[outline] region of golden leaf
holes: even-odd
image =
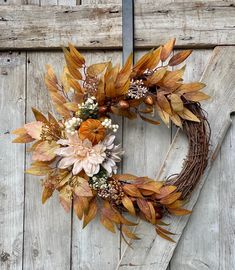
[[[186,202],[183,200],[177,200],[171,204],[167,205],[167,208],[176,209],[182,207],[184,205],[185,205]]]
[[[128,196],[124,196],[122,199],[122,203],[127,210],[133,215],[135,215],[135,209],[133,204],[131,200]]]
[[[47,163],[42,163],[42,161],[40,165],[40,163],[36,164],[32,164],[32,166],[28,169],[25,171],[25,173],[39,176],[47,175],[52,169]]]
[[[140,238],[134,233],[129,230],[127,226],[123,225],[121,228],[123,234],[129,238],[135,240],[139,240]]]
[[[162,184],[164,183],[155,181],[151,181],[149,182],[144,184],[138,185],[138,189],[139,188],[155,192],[156,193],[160,194],[160,188],[164,185]]]
[[[84,214],[83,227],[84,229],[88,223],[95,218],[95,217],[97,213],[97,205],[95,200],[91,200],[93,201],[89,204],[89,209],[87,213],[88,214]]]
[[[76,58],[74,58],[66,48],[63,48],[63,50],[65,58],[69,72],[75,79],[80,80],[82,79],[82,75],[78,69],[82,67],[80,62],[78,63]]]
[[[165,197],[160,200],[160,203],[166,205],[171,204],[180,198],[182,193],[180,192],[176,192],[172,194],[169,194],[169,195]]]
[[[168,211],[172,214],[176,215],[177,216],[182,216],[187,215],[192,213],[192,211],[185,209],[173,209],[169,208]]]
[[[174,55],[169,61],[168,65],[170,66],[174,66],[179,64],[183,62],[192,52],[192,50],[185,50],[180,52],[179,52]]]
[[[95,77],[97,76],[104,71],[107,66],[108,66],[109,62],[102,62],[104,63],[99,63],[90,65],[87,69],[87,74],[91,77]]]
[[[113,106],[111,106],[111,110],[114,114],[126,117],[130,119],[135,119],[137,116],[135,112],[128,110],[120,109]]]
[[[68,82],[67,75],[69,74],[69,70],[68,70],[67,66],[64,66],[63,73],[62,71],[61,80],[60,78],[63,88],[64,92],[68,93],[70,89],[70,86]]]
[[[181,118],[192,121],[196,122],[200,122],[200,121],[195,114],[194,114],[189,110],[187,108],[183,108],[185,109],[181,112],[178,112],[178,114]]]
[[[150,86],[153,85],[157,84],[161,79],[162,81],[162,79],[166,73],[166,68],[161,68],[156,71],[150,76],[148,78],[146,82],[146,84]]]
[[[160,122],[155,120],[151,119],[145,117],[139,113],[140,118],[145,121],[151,124],[158,125],[160,125]]]
[[[61,205],[62,205],[66,212],[70,212],[69,211],[71,207],[72,201],[72,188],[69,186],[67,185],[65,186],[60,190],[59,195],[59,201]]]
[[[47,199],[51,197],[54,191],[55,190],[49,187],[44,187],[42,194],[42,204],[44,204],[47,200]]]
[[[153,50],[150,50],[150,51],[142,56],[137,62],[134,66],[133,68],[133,72],[132,76],[137,75],[146,70],[148,61],[150,60],[153,52]]]
[[[104,208],[102,210],[102,214],[112,221],[116,223],[116,224],[120,224],[121,222],[118,214],[113,209],[110,205],[109,202],[106,201],[105,203],[106,203],[109,205],[107,206],[106,207],[104,203]]]
[[[170,117],[171,120],[174,124],[182,129],[182,122],[180,118],[177,114],[172,114]]]
[[[179,112],[183,111],[184,107],[183,102],[180,97],[176,94],[173,94],[169,95],[169,96],[171,103],[172,108],[174,112]]]
[[[155,224],[155,212],[154,208],[151,203],[143,199],[137,199],[137,204],[142,213],[144,214],[147,220],[153,224]]]
[[[56,155],[54,152],[56,149],[60,147],[55,141],[47,142],[49,141],[41,141],[36,147],[34,153],[33,151],[33,155],[32,159],[35,161],[49,161],[53,159]]]
[[[176,186],[163,186],[160,190],[160,194],[155,194],[155,198],[157,199],[161,199],[167,196],[176,190]]]
[[[210,98],[210,96],[202,92],[188,92],[190,93],[185,93],[184,96],[186,99],[191,101],[198,102],[204,100],[206,100]]]
[[[163,122],[169,127],[169,121],[170,123],[169,119],[170,120],[169,114],[161,109],[157,103],[156,106],[156,107],[159,115]]]
[[[174,38],[170,40],[163,46],[163,47],[161,51],[161,57],[160,55],[161,61],[163,61],[164,62],[169,56],[171,53],[175,44],[176,39]]]
[[[74,102],[67,102],[69,103],[64,103],[64,106],[69,110],[73,112],[79,111],[78,110],[78,104]]]
[[[32,111],[36,120],[44,123],[48,125],[49,123],[46,117],[40,112],[39,111],[32,107]]]
[[[83,91],[78,81],[73,78],[70,74],[67,74],[67,77],[68,83],[70,86],[71,87],[79,94],[83,94]]]
[[[174,92],[177,92],[183,94],[185,93],[198,91],[202,89],[206,86],[204,83],[199,82],[196,82],[192,83],[183,84]]]
[[[127,94],[128,91],[130,86],[130,79],[128,79],[125,84],[125,85],[119,88],[116,88],[116,92],[117,96],[119,96]]]
[[[163,82],[164,86],[171,88],[178,88],[178,86],[181,86],[177,84],[179,80],[181,80],[183,76],[185,69],[186,66],[184,66],[180,69],[172,71],[168,71],[164,78],[163,77]]]
[[[137,179],[137,176],[130,174],[116,174],[112,176],[114,177],[112,178],[114,178],[120,181],[132,181]]]
[[[27,134],[22,134],[24,135],[21,135],[12,141],[14,143],[28,143],[34,141],[34,140],[31,136]]]
[[[76,62],[76,63],[80,65],[80,67],[85,64],[85,60],[82,54],[70,43],[69,44],[70,53],[73,58]]]
[[[157,228],[156,227],[156,231],[159,236],[171,242],[175,243],[175,241],[171,238],[165,234],[160,230]]]
[[[157,103],[162,110],[171,115],[172,113],[171,107],[169,102],[168,100],[162,92],[157,92]]]
[[[50,93],[54,106],[59,114],[67,119],[68,117],[69,119],[71,115],[70,114],[69,110],[65,107],[64,108],[64,103],[66,103],[66,99],[60,94],[57,92],[52,92]]]
[[[50,125],[52,125],[54,128],[59,129],[60,129],[60,126],[58,122],[53,115],[49,112],[48,113],[48,118]]]
[[[115,86],[115,82],[113,78],[111,77],[106,81],[105,90],[105,95],[108,97],[116,97],[117,95],[116,96]]]
[[[133,54],[131,53],[128,58],[125,64],[118,74],[116,79],[115,86],[117,88],[119,88],[125,85],[130,76],[132,69],[131,70],[133,59]]]
[[[27,132],[27,134],[31,136],[33,139],[40,140],[41,138],[42,129],[43,123],[39,121],[35,121],[37,122],[33,122],[25,124],[24,127]]]
[[[153,51],[151,57],[146,64],[146,68],[150,70],[154,69],[159,63],[160,61],[160,57],[162,49],[162,46],[159,47]]]
[[[176,234],[169,231],[157,225],[156,224],[156,228],[162,232],[169,235],[176,235]]]
[[[92,191],[87,180],[81,177],[77,176],[76,177],[76,186],[74,187],[74,191],[77,196],[88,197],[93,196]]]
[[[133,197],[137,197],[142,198],[142,196],[140,192],[136,186],[131,184],[125,184],[123,187],[124,192],[129,195]]]
[[[84,211],[83,210],[83,206],[82,202],[78,196],[74,196],[73,203],[74,210],[77,216],[80,220],[83,218]]]
[[[57,92],[58,90],[58,81],[54,72],[51,66],[50,65],[46,65],[47,73],[46,71],[45,78],[45,83],[47,87],[50,92]]]
[[[115,228],[113,222],[102,214],[101,213],[100,221],[103,226],[107,229],[113,233],[115,233]]]
[[[25,128],[23,127],[19,128],[18,128],[12,131],[11,130],[11,134],[18,135],[27,135],[27,132]]]

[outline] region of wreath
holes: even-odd
[[[138,236],[129,228],[138,224],[126,219],[126,212],[153,224],[158,235],[170,241],[175,241],[168,236],[173,233],[162,227],[168,225],[161,219],[166,215],[186,215],[192,212],[183,207],[204,171],[207,164],[209,145],[209,125],[199,102],[210,97],[201,91],[206,86],[202,82],[184,83],[182,78],[185,70],[185,66],[178,69],[174,67],[180,64],[191,54],[192,50],[184,50],[177,53],[170,58],[176,39],[171,39],[164,45],[150,51],[142,56],[133,67],[131,54],[123,67],[113,66],[111,62],[98,63],[87,66],[84,56],[72,45],[63,49],[66,62],[61,80],[57,79],[52,67],[48,66],[45,76],[45,82],[57,113],[62,117],[58,120],[49,112],[47,117],[37,110],[32,108],[36,121],[26,124],[22,127],[13,131],[18,137],[12,142],[19,143],[33,143],[29,150],[32,154],[32,165],[26,172],[34,175],[45,176],[43,180],[42,204],[57,190],[59,194],[59,201],[67,212],[72,206],[78,218],[83,220],[83,228],[99,214],[101,224],[110,231],[115,232],[118,228],[124,238],[138,239]],[[143,120],[156,125],[160,125],[155,116],[156,112],[165,124],[169,126],[171,122],[182,129],[187,136],[189,143],[189,150],[180,173],[161,180],[154,180],[148,177],[117,173],[117,164],[121,161],[121,157],[124,153],[120,145],[115,143],[115,133],[118,129],[118,125],[113,122],[111,115],[117,115],[131,119],[139,117]]]

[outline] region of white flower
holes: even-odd
[[[106,157],[105,149],[106,151],[106,146],[100,143],[93,146],[91,142],[87,138],[83,141],[79,139],[77,132],[73,134],[68,134],[68,140],[61,140],[57,141],[57,143],[65,146],[55,150],[56,154],[63,157],[58,165],[59,168],[64,169],[69,167],[73,165],[72,173],[75,175],[84,170],[86,174],[90,177],[98,173],[100,169],[100,166],[104,161]]]
[[[121,161],[121,155],[125,154],[123,153],[125,152],[121,149],[121,145],[114,145],[115,136],[113,135],[108,135],[104,140],[102,143],[106,148],[105,155],[106,153],[106,157],[102,164],[103,168],[111,175],[114,171],[115,174],[117,172],[117,168],[116,163]]]

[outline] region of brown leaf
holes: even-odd
[[[76,92],[79,94],[83,94],[83,91],[78,81],[73,78],[70,74],[67,74],[67,77],[68,83],[75,91]]]
[[[176,209],[182,207],[184,205],[185,205],[186,202],[183,200],[177,200],[171,204],[167,205],[167,208]]]
[[[28,134],[29,135],[34,139],[39,140],[41,139],[42,128],[43,124],[42,122],[36,121],[37,122],[33,122],[25,124],[24,127]]]
[[[192,52],[192,50],[183,50],[185,51],[181,51],[175,54],[169,61],[168,65],[170,66],[174,66],[179,64],[183,62]]]
[[[123,234],[129,238],[135,240],[139,240],[140,238],[134,233],[129,230],[127,226],[123,225],[121,228]]]
[[[122,199],[122,203],[127,210],[133,215],[135,215],[135,209],[133,204],[131,200],[128,196],[124,196]]]
[[[166,205],[171,204],[180,198],[182,193],[180,192],[176,192],[172,194],[169,194],[169,195],[165,197],[160,200],[160,203]]]
[[[98,210],[96,200],[92,200],[90,204],[89,205],[89,209],[87,213],[88,214],[84,214],[83,224],[83,228],[85,228],[88,223],[95,218],[97,213],[97,208]]]
[[[132,69],[131,70],[133,59],[133,54],[131,53],[128,58],[125,64],[118,74],[116,79],[115,86],[117,88],[119,88],[125,85],[130,76]]]
[[[56,149],[60,147],[55,141],[47,142],[49,141],[41,141],[36,147],[34,153],[33,151],[33,155],[32,159],[35,161],[49,161],[53,159],[56,155],[54,152]]]
[[[81,177],[77,176],[76,177],[76,185],[74,189],[74,191],[77,196],[88,197],[93,196],[92,191],[87,180]]]
[[[54,189],[48,187],[44,187],[42,194],[42,204],[44,204],[47,200],[47,199],[51,197],[54,191]]]
[[[113,222],[102,214],[101,213],[100,221],[103,226],[107,229],[113,233],[115,233],[115,228]]]
[[[47,73],[46,71],[45,78],[45,83],[47,87],[47,89],[51,92],[57,92],[58,90],[58,81],[53,69],[50,65],[46,65]]]
[[[78,104],[74,102],[66,102],[68,103],[64,103],[64,106],[69,110],[73,112],[79,111],[78,110]]]
[[[35,165],[35,163],[29,168],[25,171],[25,173],[39,176],[47,175],[52,169],[47,163],[40,162],[39,164],[39,162],[37,163]]]
[[[12,143],[28,143],[34,141],[34,140],[31,136],[27,134],[22,134],[24,135],[21,135],[12,141]]]
[[[32,107],[32,111],[34,115],[36,120],[44,123],[48,125],[49,123],[46,117],[40,112],[39,111]]]
[[[160,125],[160,122],[155,120],[151,119],[145,117],[139,113],[140,118],[145,121],[151,124],[158,125]]]
[[[82,202],[78,196],[74,196],[73,204],[74,210],[77,216],[81,221],[82,218],[84,213],[83,209],[83,205]]]
[[[70,42],[69,45],[70,53],[73,58],[80,67],[85,64],[85,60],[82,54],[79,52],[78,51]]]
[[[183,111],[184,107],[183,102],[180,97],[176,94],[173,93],[170,95],[169,96],[171,103],[172,108],[174,112],[179,112]]]
[[[116,224],[120,224],[121,223],[118,213],[117,215],[117,211],[116,213],[110,205],[109,205],[108,209],[107,206],[105,209],[105,206],[102,210],[102,214],[112,221],[116,223]]]
[[[79,62],[78,63],[77,58],[73,57],[70,53],[66,48],[63,48],[63,50],[65,58],[69,72],[75,79],[80,80],[82,79],[82,75],[78,69],[82,67],[81,62]]]
[[[174,124],[182,129],[182,122],[180,118],[177,114],[172,114],[170,117],[171,120]]]
[[[200,122],[200,121],[195,114],[194,114],[189,110],[187,108],[183,108],[185,109],[181,112],[178,112],[178,114],[181,118],[192,121],[196,122]]]
[[[157,92],[157,103],[160,108],[164,111],[170,115],[172,114],[172,112],[170,104],[168,100],[162,92]]]
[[[171,242],[175,243],[175,241],[171,238],[165,234],[160,230],[157,228],[156,227],[156,231],[159,236]]]
[[[114,178],[120,181],[132,181],[137,179],[137,176],[130,174],[117,174],[113,175]]]
[[[60,126],[58,122],[53,115],[49,112],[48,113],[48,118],[50,125],[52,125],[55,129],[59,129],[60,131]]]
[[[160,194],[160,188],[162,187],[163,183],[161,182],[154,181],[150,181],[150,182],[140,185],[138,185],[139,188],[152,191],[156,193]]]
[[[154,224],[155,222],[155,211],[151,203],[143,199],[137,199],[137,204],[142,213],[144,214],[147,220]]]
[[[161,199],[167,196],[176,190],[177,187],[175,186],[163,186],[160,190],[160,194],[155,194],[155,198],[157,199]]]
[[[61,205],[62,205],[66,212],[70,212],[69,211],[71,207],[72,201],[72,189],[71,187],[67,185],[68,186],[63,187],[60,191],[59,196],[59,201]]]
[[[163,82],[164,86],[171,88],[178,88],[178,81],[182,79],[185,69],[186,66],[183,66],[183,67],[177,70],[172,71],[168,71],[166,75],[163,79]]]
[[[184,94],[184,97],[188,100],[192,101],[197,102],[204,100],[206,100],[210,98],[210,96],[202,92],[198,92],[198,91],[196,92],[192,92]]]
[[[142,56],[137,62],[134,66],[133,69],[133,75],[135,75],[139,74],[144,71],[146,70],[148,61],[150,60],[152,56],[153,50],[150,51]]]
[[[156,228],[162,232],[169,235],[176,235],[176,234],[169,231],[157,225]]]
[[[192,83],[183,84],[175,91],[182,94],[184,94],[185,93],[198,91],[202,89],[206,86],[204,83],[199,82],[196,82]]]
[[[163,122],[169,127],[170,117],[170,115],[166,112],[161,109],[158,104],[156,104],[156,108],[159,115]]]
[[[185,209],[170,209],[169,207],[168,211],[172,214],[173,214],[177,216],[182,216],[187,215],[192,213],[192,211]]]
[[[50,95],[52,99],[54,106],[58,113],[65,118],[66,118],[66,119],[71,117],[70,112],[64,105],[67,101],[66,100],[60,93],[56,92],[51,92]]]
[[[162,46],[159,47],[153,51],[151,57],[146,64],[146,68],[150,70],[154,69],[159,63],[160,61],[160,57],[162,49]]]
[[[161,57],[160,57],[163,62],[168,58],[172,51],[175,44],[176,39],[174,38],[170,40],[163,46],[163,47],[161,51]]]
[[[106,62],[101,63],[93,64],[87,68],[87,74],[91,77],[95,77],[99,75],[99,74],[103,72],[108,65],[110,63]]]
[[[131,196],[134,197],[142,198],[142,196],[140,192],[136,186],[131,184],[125,184],[124,186],[123,184],[123,189],[126,194]]]

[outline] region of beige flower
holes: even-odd
[[[65,146],[55,150],[56,154],[63,157],[58,165],[59,168],[64,169],[69,167],[73,165],[72,173],[75,175],[84,170],[87,175],[91,177],[99,172],[100,166],[106,157],[105,151],[106,149],[105,145],[100,143],[93,146],[91,142],[87,139],[81,140],[76,132],[74,135],[68,135],[68,140],[60,140],[56,143]]]

